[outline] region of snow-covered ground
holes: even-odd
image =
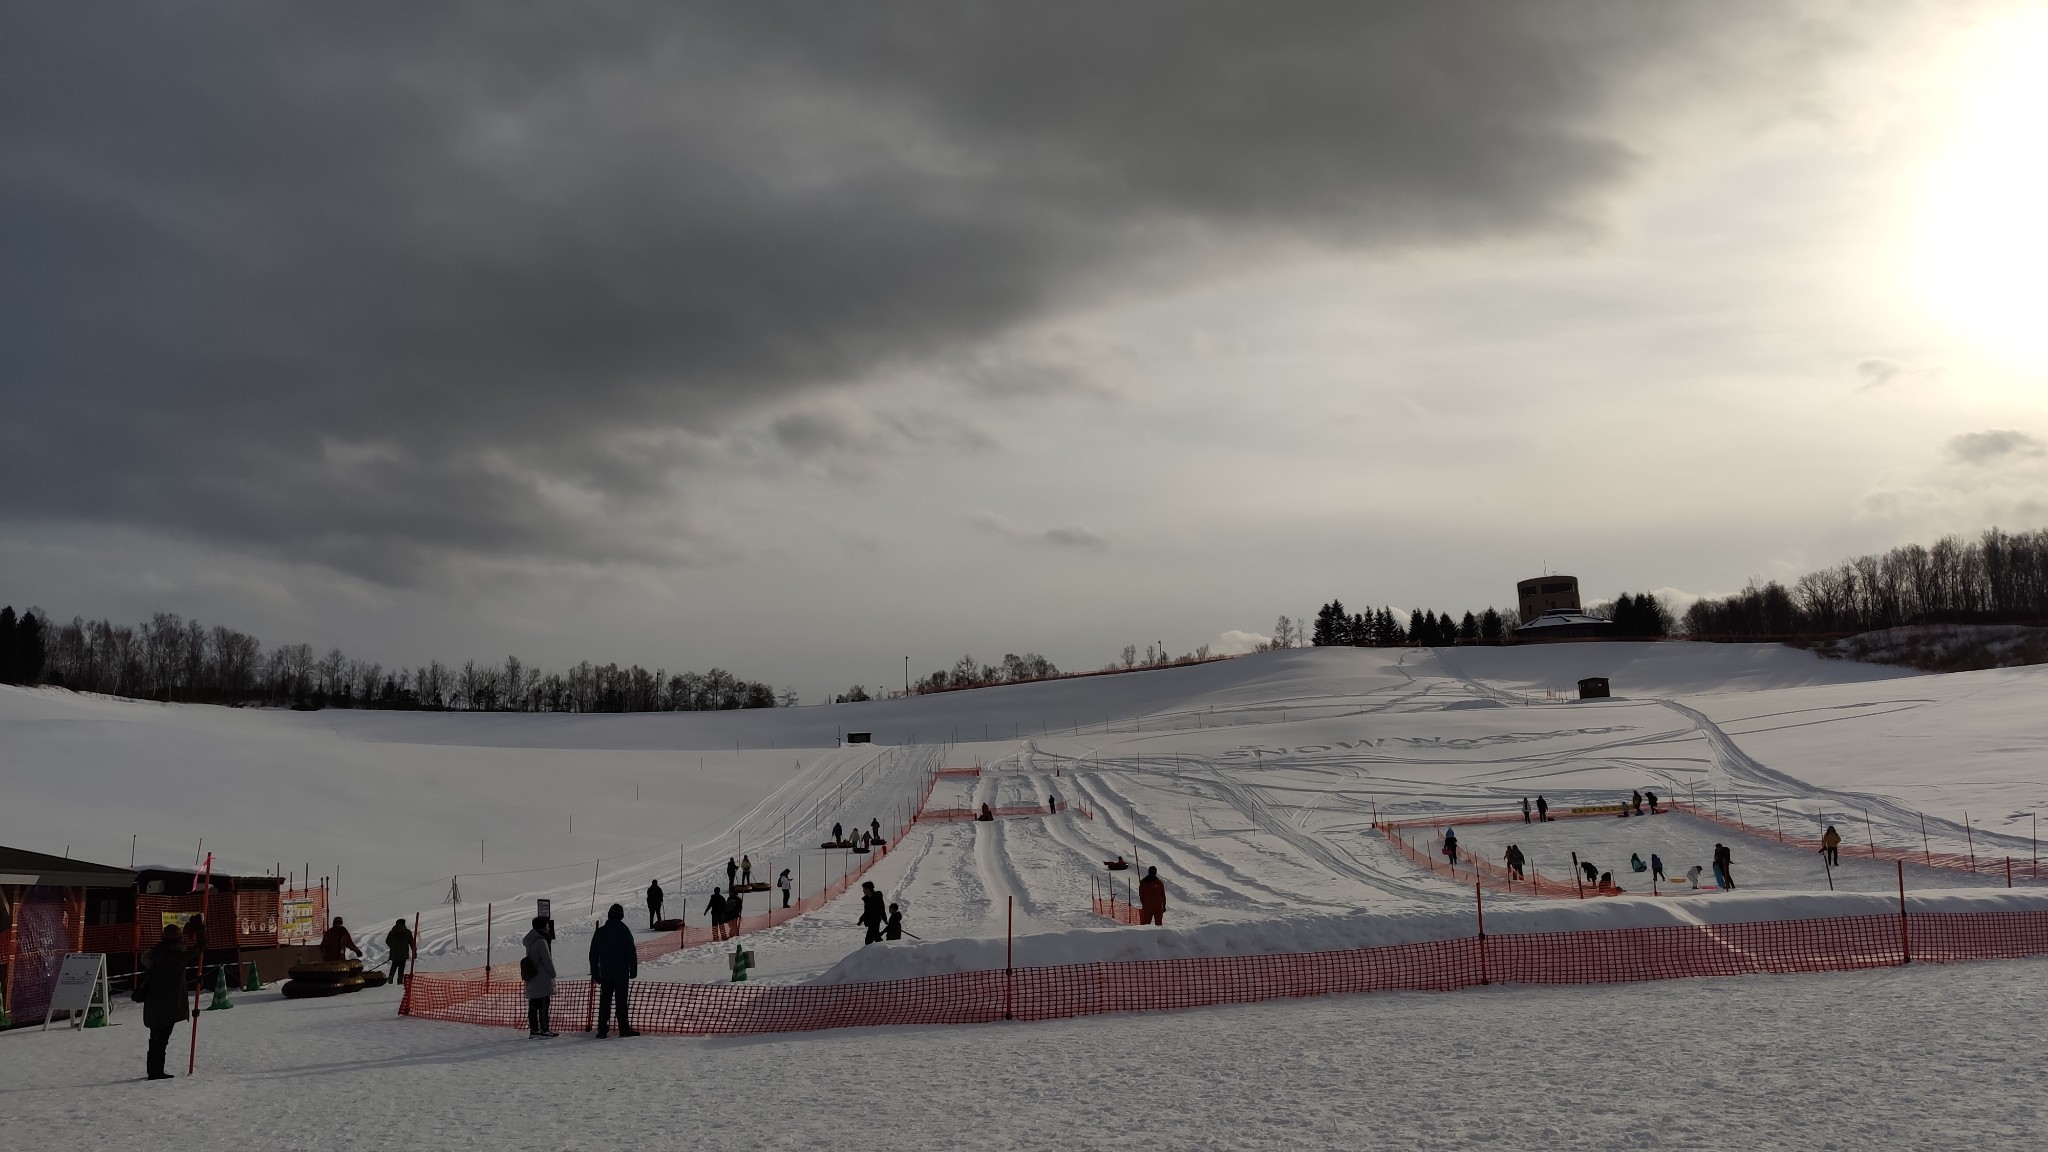
[[[995,955],[1013,913],[1020,960],[1317,946],[1464,915],[1472,892],[1414,868],[1370,826],[1375,816],[1455,822],[1541,793],[1557,806],[1609,802],[1643,786],[1811,837],[1818,818],[1846,835],[1838,902],[1889,890],[1897,873],[1853,854],[1867,840],[1934,849],[2032,861],[2031,814],[2048,801],[2043,668],[1928,676],[1769,646],[1664,643],[1435,651],[1338,649],[1279,652],[1201,666],[831,707],[625,717],[251,712],[0,689],[0,843],[122,864],[135,834],[139,860],[189,864],[201,837],[227,868],[341,873],[336,909],[361,931],[421,914],[430,968],[481,962],[481,912],[496,906],[495,955],[506,958],[537,895],[555,899],[564,954],[579,957],[593,907],[638,901],[650,878],[697,916],[728,855],[750,854],[758,879],[790,866],[813,891],[845,861],[816,847],[835,821],[893,831],[931,768],[980,764],[982,777],[939,781],[934,806],[1041,804],[1054,794],[1093,812],[914,826],[870,874],[926,942],[860,951],[854,896],[749,939],[765,981],[884,978]],[[2011,1098],[1979,1108],[1924,1081],[2016,1075],[2026,1040],[1982,1000],[2038,988],[2048,968],[2036,961],[1835,977],[1350,998],[1032,1025],[707,1041],[551,1042],[390,1017],[395,992],[288,1004],[261,993],[203,1025],[210,1074],[136,1117],[200,1115],[199,1095],[226,1102],[256,1146],[338,1147],[387,1142],[396,1116],[435,1147],[562,1147],[703,1123],[703,1143],[1008,1146],[1126,1144],[1152,1125],[1169,1146],[1319,1146],[1349,1137],[1399,1146],[1726,1147],[1978,1134],[1978,1146],[2009,1146],[2039,1115]],[[1556,902],[1489,895],[1489,926],[1567,916],[1807,915],[1831,905],[1817,857],[1684,816],[1459,826],[1467,845],[1494,858],[1511,841],[1559,880],[1575,850],[1637,890],[1627,854],[1659,852],[1673,877],[1728,841],[1742,891],[1571,911]],[[76,1036],[0,1035],[0,1125],[23,1115],[118,1114],[142,1085],[105,1089],[140,1065],[139,1028]],[[1090,912],[1089,897],[1120,853],[1169,883],[1169,934],[1116,926]],[[697,948],[642,968],[655,979],[722,980],[723,957]],[[1912,892],[2002,886],[2003,878],[1909,867]],[[1616,699],[1575,702],[1570,686],[1590,675],[1609,676]],[[1829,1046],[1885,1059],[1827,1072]],[[266,1087],[292,1094],[288,1112],[257,1115]],[[844,729],[874,731],[881,745],[837,747]],[[460,948],[446,893],[460,878]]]

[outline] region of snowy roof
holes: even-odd
[[[1520,626],[1519,631],[1526,631],[1534,629],[1558,627],[1583,627],[1587,626],[1602,627],[1611,626],[1612,622],[1577,610],[1559,609],[1545,613],[1541,616]]]

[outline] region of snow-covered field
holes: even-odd
[[[1511,841],[1559,880],[1576,850],[1636,890],[1626,856],[1659,852],[1673,877],[1729,841],[1741,893],[1603,901],[1604,908],[1489,896],[1489,916],[1538,928],[1565,917],[1805,916],[1889,890],[1897,873],[1853,856],[1866,840],[1933,848],[2032,864],[2032,814],[2048,801],[2042,668],[1927,676],[1772,647],[1665,643],[1442,650],[1287,651],[1194,667],[834,707],[625,717],[249,712],[0,689],[0,843],[121,864],[135,835],[139,861],[189,865],[201,838],[227,868],[340,874],[336,909],[364,932],[421,914],[429,968],[480,963],[485,902],[499,914],[493,949],[505,958],[537,896],[554,898],[572,971],[594,906],[638,901],[650,878],[697,914],[729,855],[750,854],[758,878],[790,866],[814,890],[843,860],[816,847],[835,821],[895,829],[931,767],[983,765],[981,778],[941,780],[934,806],[1071,801],[1093,812],[913,827],[871,874],[926,942],[860,949],[854,897],[750,939],[761,980],[872,979],[999,959],[1012,910],[1020,965],[1116,955],[1277,950],[1365,942],[1466,912],[1472,892],[1417,870],[1369,826],[1375,816],[1452,822],[1542,793],[1556,806],[1603,803],[1645,786],[1805,835],[1836,822],[1847,839],[1833,904],[1817,858],[1687,817],[1460,826],[1465,843],[1494,857]],[[2036,1043],[2008,1005],[2041,992],[2048,961],[1837,976],[1343,998],[1043,1024],[705,1041],[550,1041],[392,1017],[396,991],[290,1004],[259,993],[202,1024],[202,1077],[174,1085],[127,1083],[141,1063],[139,1027],[69,1035],[0,1034],[0,1132],[38,1124],[37,1147],[107,1146],[112,1117],[116,1147],[145,1146],[150,1121],[223,1123],[254,1147],[346,1147],[388,1143],[395,1124],[434,1147],[573,1147],[642,1139],[676,1145],[1097,1146],[1152,1138],[1169,1146],[1704,1147],[2039,1143]],[[1159,869],[1172,894],[1167,933],[1116,926],[1090,913],[1089,895],[1116,854]],[[2005,880],[1909,866],[1907,887],[1931,901]],[[643,978],[721,980],[723,959],[699,948],[643,968]],[[1569,686],[1592,674],[1611,677],[1615,700],[1571,702]],[[884,745],[836,747],[844,729],[871,730]],[[1960,1075],[1980,1093],[1943,1090]]]

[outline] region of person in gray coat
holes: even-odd
[[[550,1025],[550,1005],[557,973],[551,950],[552,922],[545,917],[535,917],[532,922],[534,928],[522,939],[526,954],[521,965],[525,994],[528,1000],[529,1038],[552,1038],[558,1036]]]
[[[186,952],[181,931],[176,925],[164,927],[160,941],[146,957],[145,966],[138,977],[133,997],[144,1004],[144,1022],[148,1031],[147,1080],[172,1079],[165,1069],[167,1049],[173,1029],[191,1009],[185,977]]]

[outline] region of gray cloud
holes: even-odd
[[[1065,307],[1225,265],[1252,243],[1305,239],[1377,251],[1582,228],[1636,163],[1619,121],[1638,112],[1641,77],[1710,68],[1777,6],[1676,6],[1633,3],[1301,5],[1282,12],[1221,2],[1168,4],[746,5],[135,5],[113,19],[87,5],[10,5],[0,32],[0,512],[18,519],[150,526],[394,583],[423,583],[455,561],[711,563],[736,546],[716,528],[673,512],[709,499],[708,447],[739,421],[908,366],[949,363]],[[992,370],[960,382],[964,392],[1046,393],[1075,388],[1057,368]],[[801,414],[773,423],[779,443],[844,448],[849,431]]]
[[[1855,366],[1856,371],[1863,384],[1860,390],[1865,391],[1882,387],[1892,382],[1905,371],[1905,365],[1895,360],[1874,356],[1861,359]]]
[[[1947,450],[1951,457],[1963,463],[1983,465],[2002,458],[2016,456],[2033,457],[2042,456],[2048,447],[2035,437],[2013,429],[1996,429],[1958,435],[1947,442]]]
[[[994,513],[984,511],[973,517],[973,524],[979,530],[1018,544],[1048,546],[1059,548],[1100,551],[1107,549],[1109,542],[1106,537],[1083,527],[1067,526],[1038,530],[1023,528]]]

